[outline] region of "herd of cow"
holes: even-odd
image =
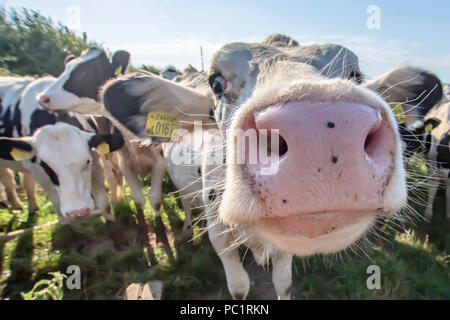
[[[425,217],[430,219],[433,212],[433,201],[441,178],[447,186],[447,217],[450,217],[450,104],[439,79],[426,71],[411,67],[399,67],[373,80],[365,81],[356,54],[339,45],[301,46],[288,36],[274,35],[257,44],[230,43],[214,54],[208,74],[189,68],[182,74],[167,72],[160,77],[146,72],[126,74],[131,55],[121,50],[109,58],[102,49],[91,48],[78,57],[68,56],[64,71],[59,78],[0,77],[0,178],[12,209],[22,209],[17,197],[14,178],[8,168],[21,173],[28,197],[30,214],[38,210],[34,195],[34,181],[38,182],[47,194],[60,218],[69,242],[75,235],[70,226],[70,221],[91,215],[95,207],[105,216],[110,234],[116,247],[125,246],[127,242],[114,219],[110,204],[122,201],[123,179],[127,181],[137,210],[138,236],[143,245],[150,243],[143,209],[146,201],[139,178],[151,175],[150,203],[155,212],[155,232],[160,241],[165,234],[160,214],[162,199],[161,185],[166,170],[181,195],[186,215],[183,232],[187,239],[192,237],[191,207],[203,208],[210,239],[223,264],[230,293],[236,299],[246,299],[251,283],[239,257],[238,246],[247,245],[260,265],[272,262],[274,287],[280,299],[290,299],[292,257],[338,252],[354,244],[373,226],[377,216],[395,215],[407,205],[406,165],[408,158],[422,152],[430,165],[430,187]],[[251,146],[237,143],[239,132],[252,131],[257,133],[277,131],[277,149],[257,142],[257,148],[275,156],[277,171],[266,175],[267,163],[260,161],[238,163],[237,158],[248,153]],[[171,121],[187,135],[200,128],[201,135],[175,143],[148,134],[149,116],[157,112],[173,116]],[[197,160],[190,164],[175,162],[174,158],[187,152],[192,153]],[[400,118],[392,109],[392,105],[402,105]]]

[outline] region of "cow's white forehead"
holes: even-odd
[[[58,123],[54,125],[45,126],[38,131],[34,136],[35,146],[39,157],[44,158],[53,158],[57,161],[69,163],[75,163],[89,156],[88,140],[92,134],[84,132],[73,126],[62,123]]]

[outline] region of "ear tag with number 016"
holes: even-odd
[[[163,111],[158,110],[149,113],[148,116],[145,133],[146,133],[146,136],[150,137],[163,139],[169,141],[171,140],[173,132],[179,128],[179,116]]]

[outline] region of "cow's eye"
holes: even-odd
[[[212,89],[214,93],[218,99],[222,98],[227,88],[227,82],[221,75],[215,74],[217,75],[213,75],[210,79],[210,84]]]

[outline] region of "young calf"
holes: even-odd
[[[0,136],[10,137],[19,135],[19,131],[22,130],[20,106],[20,98],[27,87],[35,79],[30,77],[0,77]],[[18,197],[15,186],[14,176],[6,167],[0,167],[0,182],[4,185],[8,201],[14,210],[22,210],[22,206]],[[32,214],[38,210],[34,192],[35,188],[35,183],[33,178],[29,172],[21,173],[22,183],[24,186],[27,194],[29,213]]]
[[[163,110],[179,117],[181,127],[192,131],[194,121],[209,122],[209,115],[214,115],[222,137],[209,144],[215,151],[213,156],[203,158],[202,166],[214,175],[204,179],[204,200],[208,203],[207,208],[210,239],[223,263],[230,292],[235,299],[245,299],[249,290],[249,278],[242,265],[237,248],[241,243],[251,248],[257,261],[264,264],[272,259],[274,284],[279,298],[290,299],[292,254],[303,256],[333,253],[351,246],[371,228],[377,216],[393,215],[406,205],[407,195],[402,153],[397,124],[389,105],[370,89],[370,84],[358,86],[360,72],[357,57],[350,51],[338,45],[302,47],[276,47],[260,44],[232,43],[219,50],[212,59],[208,78],[198,73],[195,81],[175,83],[166,81],[146,73],[138,73],[122,77],[107,84],[103,93],[103,101],[108,111],[138,137],[146,138],[147,115],[156,110]],[[219,150],[226,156],[226,165],[213,159]],[[407,93],[410,85],[424,85],[420,78],[403,86]],[[268,155],[271,161],[263,161]]]
[[[51,129],[47,128],[36,135],[35,139],[41,153],[45,151],[45,156],[51,157],[53,162],[45,160],[41,162],[41,167],[27,165],[28,162],[3,162],[7,167],[24,172],[37,178],[48,195],[56,211],[62,219],[63,223],[67,225],[72,216],[89,214],[91,207],[91,180],[79,179],[78,171],[70,171],[77,161],[76,155],[72,155],[70,149],[74,139],[87,136],[82,134],[76,134],[79,130],[89,131],[94,140],[102,138],[113,141],[113,145],[108,144],[110,153],[106,155],[93,154],[94,160],[88,160],[94,164],[89,164],[86,172],[91,173],[91,167],[95,168],[92,172],[94,187],[92,193],[95,197],[97,206],[107,218],[108,226],[116,246],[120,247],[125,243],[118,231],[118,227],[114,224],[104,183],[103,167],[110,162],[106,157],[112,157],[115,151],[119,149],[123,143],[122,135],[102,129],[98,118],[82,116],[72,116],[68,114],[55,114],[43,109],[38,102],[37,95],[56,81],[54,77],[46,77],[31,81],[16,100],[8,100],[15,108],[14,112],[17,116],[12,119],[5,116],[3,120],[8,124],[8,134],[12,134],[3,138],[19,138],[31,136],[37,132],[40,128],[57,123],[74,126],[74,131],[62,126]],[[55,175],[54,166],[62,170],[60,175]],[[60,140],[55,141],[50,138],[61,133]],[[43,168],[50,177],[50,181],[42,175]],[[34,183],[30,192],[34,200]],[[72,209],[75,207],[84,205],[86,208]],[[101,141],[97,144],[105,145],[106,141]],[[71,168],[67,172],[60,168]],[[45,143],[49,144],[48,149],[45,149]],[[50,131],[55,133],[49,136]],[[96,146],[91,143],[91,148]]]
[[[102,49],[91,48],[78,57],[74,57],[67,62],[65,69],[56,82],[44,91],[40,96],[40,103],[45,109],[56,111],[71,111],[83,114],[96,115],[103,108],[98,99],[98,93],[102,85],[115,76],[125,73],[130,57],[127,52],[121,51],[115,53],[111,61]],[[155,212],[156,232],[159,241],[165,237],[164,228],[160,214],[162,200],[161,187],[165,171],[165,164],[161,154],[161,146],[146,146],[131,141],[127,132],[121,130],[125,138],[125,145],[118,154],[120,170],[131,188],[131,196],[136,206],[140,241],[149,244],[147,226],[144,215],[144,209],[146,198],[142,190],[139,176],[146,177],[151,173],[151,190],[149,198],[151,205]]]
[[[30,171],[47,194],[52,203],[64,226],[68,226],[70,221],[91,215],[94,206],[101,210],[107,221],[108,228],[117,248],[125,243],[111,214],[107,195],[104,185],[103,171],[99,162],[99,154],[92,149],[107,144],[111,153],[123,147],[123,140],[121,136],[109,134],[95,134],[82,131],[71,125],[63,123],[58,123],[54,125],[47,125],[37,130],[33,136],[20,138],[0,138],[0,164],[21,171]]]
[[[446,103],[435,108],[426,116],[424,122],[420,122],[414,127],[414,131],[420,139],[421,145],[416,150],[424,154],[429,166],[428,177],[429,184],[427,205],[424,215],[427,219],[431,221],[433,214],[433,205],[434,201],[440,181],[444,181],[446,188],[446,217],[450,219],[450,103]],[[433,129],[429,130],[425,129],[431,124]]]

